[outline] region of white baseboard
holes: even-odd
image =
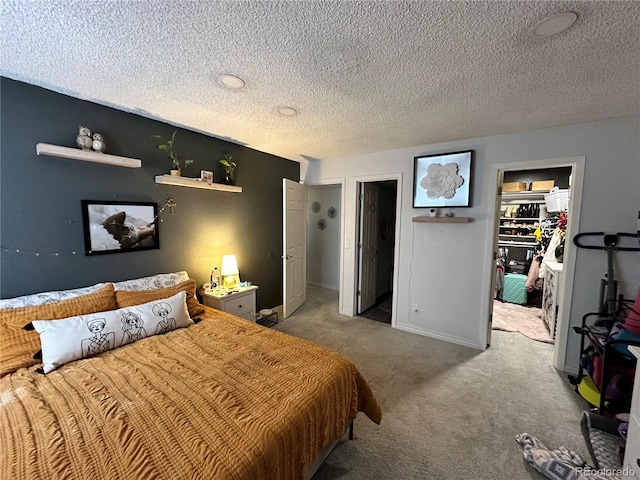
[[[577,375],[579,370],[579,368],[574,365],[569,365],[565,364],[562,370],[562,372],[564,372],[568,374]]]
[[[395,328],[412,333],[413,333],[443,341],[463,346],[479,350],[485,350],[485,347],[486,346],[464,340],[458,338],[435,333],[416,328],[411,326],[404,325],[396,323]]]
[[[334,291],[339,291],[339,289],[338,285],[332,284],[326,284],[318,282],[308,281],[307,280],[307,285],[323,288]]]

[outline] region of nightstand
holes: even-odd
[[[248,287],[241,287],[231,290],[206,290],[202,291],[202,300],[204,304],[219,310],[224,311],[255,322],[256,314],[256,291],[259,286],[253,285]]]

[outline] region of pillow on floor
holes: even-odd
[[[10,373],[20,368],[33,366],[40,362],[33,359],[33,355],[40,350],[40,339],[36,331],[24,331],[24,326],[36,319],[43,319],[52,320],[110,310],[117,308],[114,292],[113,285],[109,283],[95,292],[59,302],[19,308],[6,308],[0,309],[0,376]]]
[[[74,360],[85,358],[132,343],[147,337],[166,333],[177,328],[186,327],[193,323],[188,314],[186,303],[186,293],[182,291],[172,297],[134,306],[86,315],[82,315],[54,321],[36,320],[32,322],[35,329],[40,335],[42,347],[43,372],[48,373],[65,364]]]
[[[117,290],[115,293],[116,301],[119,308],[137,305],[153,301],[170,297],[181,291],[186,291],[186,301],[190,317],[194,318],[204,313],[204,309],[198,301],[195,295],[196,289],[196,282],[192,279],[188,280],[173,286],[158,289],[148,290]]]
[[[523,454],[524,458],[534,469],[547,478],[553,480],[621,480],[615,477],[606,475],[601,475],[599,471],[594,470],[588,465],[584,461],[578,454],[565,447],[561,447],[555,450],[550,450],[534,436],[527,433],[523,433],[516,436],[516,440],[523,448]]]

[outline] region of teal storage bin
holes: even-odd
[[[505,275],[502,299],[507,302],[523,305],[527,303],[527,298],[526,285],[527,275],[510,273]]]

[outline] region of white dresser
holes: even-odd
[[[640,480],[640,347],[629,346],[628,348],[638,359],[635,376],[630,418],[626,444],[624,462],[624,480]]]
[[[225,290],[206,290],[202,291],[202,299],[204,304],[213,308],[233,314],[251,321],[256,321],[256,290],[259,288],[255,285],[247,287],[240,287],[229,292]]]

